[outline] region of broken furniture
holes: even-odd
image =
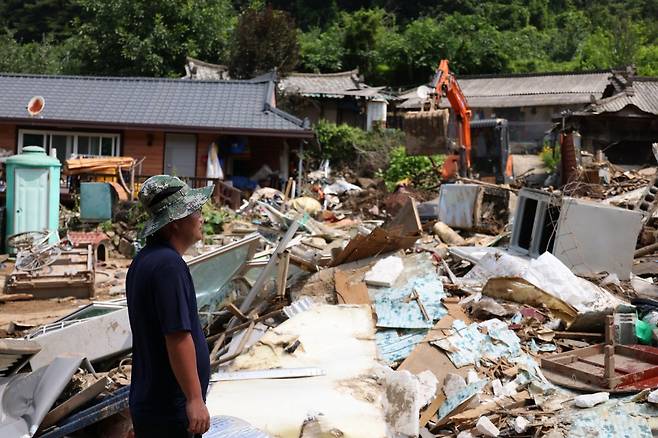
[[[63,173],[73,179],[72,186],[76,188],[79,184],[82,197],[82,180],[98,183],[108,183],[110,187],[101,189],[92,187],[88,192],[89,194],[98,190],[103,190],[103,197],[107,199],[108,190],[113,190],[120,201],[124,201],[133,200],[136,193],[135,174],[136,169],[141,167],[144,158],[137,160],[131,157],[118,157],[105,156],[101,157],[87,157],[73,158],[66,160]],[[129,182],[124,177],[124,171],[129,171]],[[86,197],[86,201],[94,201],[87,197]],[[81,215],[83,214],[81,207]]]
[[[59,195],[60,163],[58,159],[47,155],[42,147],[35,146],[27,146],[22,149],[22,153],[8,158],[5,163],[7,179],[6,218],[6,236],[29,231],[57,230],[59,226]],[[50,239],[51,244],[56,241],[56,236],[52,235]]]
[[[90,245],[85,248],[62,251],[60,255],[55,255],[54,260],[50,260],[41,269],[27,270],[21,270],[17,259],[17,265],[12,273],[7,277],[6,288],[9,293],[28,292],[38,299],[45,299],[72,296],[78,298],[92,298],[95,293],[95,271],[94,254]]]
[[[493,186],[476,184],[443,184],[440,189],[439,198],[438,217],[440,221],[453,228],[493,234],[497,234],[501,232],[509,220],[511,194],[509,190]]]
[[[554,355],[541,359],[541,365],[545,376],[554,383],[574,389],[593,392],[600,391],[617,392],[622,393],[635,392],[658,386],[658,348],[639,345],[614,345],[598,344],[592,346]]]
[[[614,273],[622,280],[628,280],[630,276],[636,241],[641,228],[642,213],[569,197],[562,198],[543,191],[524,188],[520,191],[513,225],[510,249],[516,253],[537,257],[545,252],[549,252],[553,254],[576,274],[587,275],[602,272]]]
[[[623,318],[619,318],[607,316],[607,324],[605,328],[605,343],[548,356],[541,359],[541,366],[546,377],[554,383],[578,390],[590,392],[605,391],[609,392],[622,393],[634,392],[657,387],[658,383],[658,348],[636,344],[630,345],[617,344],[616,341],[629,325]],[[624,316],[631,314],[620,314]]]

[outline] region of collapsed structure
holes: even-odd
[[[207,334],[213,369],[207,403],[214,423],[207,437],[232,431],[240,437],[392,436],[583,436],[595,429],[650,437],[655,413],[653,388],[658,386],[658,327],[658,289],[650,280],[658,273],[642,256],[656,250],[653,211],[640,208],[644,198],[633,200],[624,178],[640,178],[648,188],[653,180],[630,171],[619,175],[612,164],[597,163],[612,176],[598,181],[598,193],[616,193],[604,202],[594,203],[572,190],[550,192],[474,181],[442,185],[437,199],[416,199],[410,191],[391,213],[364,205],[374,190],[369,180],[350,181],[313,171],[306,180],[322,187],[326,200],[261,188],[233,214],[221,233],[186,257],[196,287],[200,318]],[[131,428],[127,410],[131,340],[125,301],[117,287],[113,298],[92,302],[42,326],[15,328],[16,338],[2,340],[0,347],[6,389],[25,381],[37,386],[48,380],[48,391],[33,393],[25,384],[26,416],[11,399],[3,399],[0,432],[54,438],[81,432],[122,436]],[[87,242],[97,273],[118,255],[111,244],[106,261],[98,260],[97,245],[112,239],[72,233],[73,242]],[[22,251],[37,251],[28,241],[20,241]],[[56,260],[40,259],[46,271]],[[359,204],[357,211],[345,206]]]

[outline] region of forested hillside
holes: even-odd
[[[370,84],[402,87],[426,81],[440,58],[450,58],[452,68],[460,74],[604,69],[634,63],[642,75],[658,75],[658,0],[593,1],[581,0],[509,0],[487,1],[465,0],[374,1],[276,0],[272,2],[213,0],[6,0],[0,3],[0,71],[17,72],[113,75],[181,76],[186,55],[228,65],[233,77],[249,77],[277,67],[281,72],[292,71],[328,72],[358,68]]]

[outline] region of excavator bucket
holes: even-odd
[[[449,142],[447,136],[448,132],[449,110],[445,109],[435,109],[437,110],[406,112],[404,116],[404,126],[406,151],[408,155],[424,155],[445,154],[449,153]]]

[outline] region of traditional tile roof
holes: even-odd
[[[186,74],[182,79],[203,80],[226,80],[230,79],[228,71],[228,67],[224,65],[208,63],[191,57],[187,57],[185,66]]]
[[[151,128],[159,127],[269,134],[284,134],[311,138],[312,132],[301,120],[274,107],[273,93],[275,84],[271,81],[214,81],[147,78],[65,76],[52,76],[9,74],[0,74],[0,119],[28,123],[40,122],[76,125],[106,125]],[[33,118],[26,111],[27,101],[36,94],[45,98],[45,107],[39,115]]]
[[[457,78],[471,108],[496,108],[549,105],[553,106],[564,105],[585,104],[592,101],[592,97],[601,97],[607,85],[611,72],[602,71],[598,72],[570,73],[551,73],[465,76]],[[414,89],[403,94],[411,96],[397,107],[411,109],[419,108],[423,100],[419,97],[414,95]],[[441,104],[446,107],[450,104],[446,101]]]
[[[358,69],[335,73],[292,73],[282,79],[279,83],[280,90],[288,94],[298,94],[309,97],[342,98],[346,96],[368,99],[383,99],[386,97],[379,92],[385,87],[371,87],[363,83],[358,74]]]
[[[656,116],[658,116],[658,78],[652,78],[634,77],[632,81],[625,84],[624,88],[612,95],[598,100],[586,108],[581,114],[591,114],[614,113],[622,110],[630,106],[635,108],[641,112]]]

